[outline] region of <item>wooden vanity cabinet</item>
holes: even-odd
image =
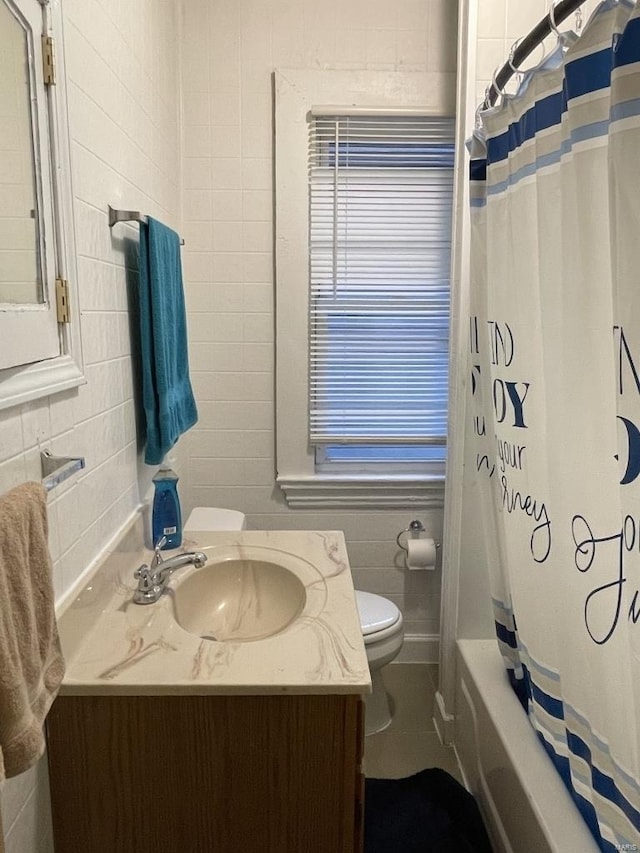
[[[355,695],[175,696],[58,696],[48,717],[47,726],[55,853],[297,853],[360,853],[362,846],[364,780],[361,768],[363,748],[363,700]]]

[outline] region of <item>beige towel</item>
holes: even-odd
[[[42,729],[44,720],[64,675],[64,664],[56,625],[52,581],[52,563],[48,548],[48,533],[46,495],[44,488],[38,483],[24,483],[0,498],[0,781],[18,774],[32,766],[43,754],[45,742]]]

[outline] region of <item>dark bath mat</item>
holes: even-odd
[[[447,772],[438,768],[424,769],[412,777],[397,780],[365,779],[365,812],[364,853],[493,853],[476,803],[472,795]]]

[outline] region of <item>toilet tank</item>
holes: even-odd
[[[246,518],[244,513],[234,510],[215,507],[195,507],[187,518],[183,529],[185,533],[193,531],[239,531],[246,529]]]

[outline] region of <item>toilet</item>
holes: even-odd
[[[356,599],[372,683],[372,693],[366,696],[365,734],[370,735],[385,729],[391,724],[391,712],[388,698],[382,678],[381,668],[396,658],[402,647],[404,636],[402,614],[395,604],[382,596],[363,591],[356,590]]]
[[[365,735],[385,730],[391,722],[391,712],[381,673],[382,667],[391,662],[399,653],[404,639],[402,614],[395,604],[382,596],[363,591],[356,590],[356,600],[364,642],[372,683],[372,693],[366,696]],[[182,530],[186,534],[197,531],[239,531],[246,529],[246,518],[244,513],[234,510],[212,507],[196,507],[191,512]]]

